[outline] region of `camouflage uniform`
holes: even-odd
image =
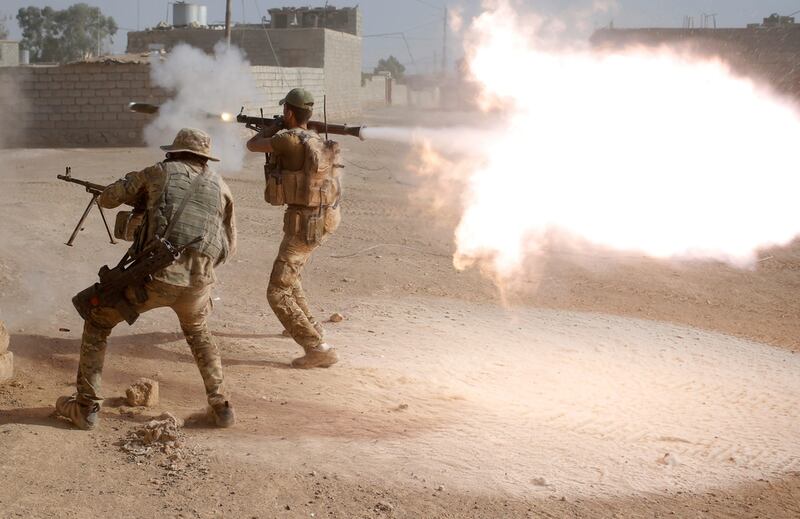
[[[189,287],[180,287],[154,279],[145,286],[147,297],[146,303],[136,306],[137,313],[143,313],[156,308],[169,307],[176,313],[182,330],[200,371],[205,386],[208,402],[212,406],[222,404],[226,399],[221,391],[223,380],[222,367],[218,348],[207,327],[206,319],[211,309],[210,295],[211,286]],[[108,337],[115,326],[124,320],[114,308],[100,308],[93,311],[91,320],[87,320],[84,325],[76,387],[78,392],[77,399],[79,403],[86,405],[101,403],[103,399],[100,395],[101,378]]]
[[[221,361],[217,346],[207,327],[206,319],[211,309],[211,286],[216,280],[214,269],[234,253],[236,245],[236,234],[232,194],[222,178],[194,155],[216,160],[208,154],[210,143],[208,136],[197,130],[183,129],[172,145],[161,147],[170,152],[189,152],[193,155],[182,154],[180,159],[170,159],[140,171],[130,173],[105,189],[97,200],[103,208],[114,208],[122,204],[146,207],[144,221],[137,231],[132,249],[134,253],[146,246],[156,235],[162,235],[197,175],[203,175],[183,211],[167,237],[176,247],[184,246],[197,236],[202,236],[203,240],[187,249],[175,263],[154,275],[145,286],[146,299],[139,303],[131,287],[126,298],[133,303],[139,314],[159,307],[169,307],[176,313],[182,330],[202,376],[209,404],[214,408],[227,404],[222,391],[223,378]],[[77,404],[95,407],[104,400],[100,395],[101,378],[108,336],[113,328],[124,319],[115,308],[96,308],[84,325],[77,380]],[[76,421],[72,414],[62,413]]]
[[[279,248],[278,254],[274,262],[267,290],[267,296],[270,307],[294,340],[306,350],[314,348],[323,343],[320,327],[311,313],[301,282],[301,272],[314,250],[326,241],[328,237],[338,226],[340,219],[340,208],[329,208],[325,209],[325,230],[320,240],[313,244],[308,244],[300,228],[291,224],[298,216],[302,217],[319,212],[317,208],[310,208],[289,206],[284,215],[284,236]]]
[[[341,186],[335,169],[338,155],[338,144],[323,141],[316,133],[298,126],[270,137],[271,153],[265,195],[266,201],[273,205],[288,204],[284,217],[284,236],[271,272],[267,290],[267,298],[271,308],[288,333],[306,351],[304,356],[293,360],[292,365],[301,368],[328,367],[338,360],[335,349],[324,342],[321,327],[311,313],[301,282],[301,272],[316,248],[323,244],[339,225],[341,218],[339,204]],[[312,93],[299,88],[291,90],[280,103],[311,111],[314,103]],[[326,163],[318,162],[325,157],[317,153],[328,152]]]

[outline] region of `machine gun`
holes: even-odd
[[[104,266],[98,271],[99,281],[75,295],[72,300],[74,306],[82,318],[89,320],[93,309],[103,307],[115,308],[128,324],[133,324],[138,318],[139,314],[126,295],[128,288],[132,289],[137,300],[141,302],[146,301],[145,284],[152,279],[152,275],[174,263],[185,249],[202,240],[202,236],[181,247],[177,248],[164,238],[156,238],[140,253],[132,255],[128,252],[114,268]]]
[[[84,223],[92,207],[96,205],[100,213],[111,243],[116,244],[108,224],[102,208],[98,203],[97,199],[106,186],[78,179],[71,177],[71,167],[67,166],[64,175],[57,175],[57,179],[83,186],[87,192],[91,194],[92,197],[66,244],[71,247],[80,229],[81,231]]]
[[[307,124],[308,128],[320,134],[330,134],[356,137],[363,141],[365,139],[362,132],[367,126],[350,126],[346,124],[342,125],[318,121],[309,121]],[[259,117],[244,115],[243,108],[236,117],[236,122],[243,124],[249,129],[260,132],[269,127],[278,126],[279,128],[283,126],[283,117],[278,115],[271,118]]]

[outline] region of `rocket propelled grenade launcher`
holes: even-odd
[[[309,129],[314,131],[321,135],[326,134],[349,136],[358,137],[361,141],[365,140],[362,131],[367,126],[350,126],[346,124],[342,125],[316,121],[309,121],[307,125]],[[278,115],[271,118],[250,116],[244,114],[242,110],[236,117],[236,122],[243,124],[249,129],[260,132],[267,128],[277,124],[280,127],[283,123],[283,117]]]

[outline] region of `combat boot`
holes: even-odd
[[[99,414],[100,406],[97,402],[90,405],[84,405],[78,402],[75,396],[63,396],[58,398],[55,406],[57,414],[71,421],[74,425],[83,430],[90,430],[94,428],[99,421]]]
[[[235,424],[235,416],[234,409],[227,400],[222,403],[210,407],[212,417],[216,426],[224,428],[230,427]]]
[[[327,368],[338,362],[338,356],[334,347],[322,342],[319,346],[312,348],[307,348],[304,356],[296,358],[292,361],[292,367],[300,369],[323,368]]]

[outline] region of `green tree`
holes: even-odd
[[[386,59],[380,59],[373,73],[377,73],[386,71],[390,72],[393,78],[399,81],[403,78],[406,68],[393,55]]]
[[[117,32],[117,25],[113,18],[104,16],[99,8],[90,6],[84,3],[79,3],[62,10],[56,10],[50,7],[39,8],[31,6],[19,9],[16,17],[22,32],[22,46],[29,50],[32,62],[58,62],[63,63],[83,59],[102,53],[102,44]]]

